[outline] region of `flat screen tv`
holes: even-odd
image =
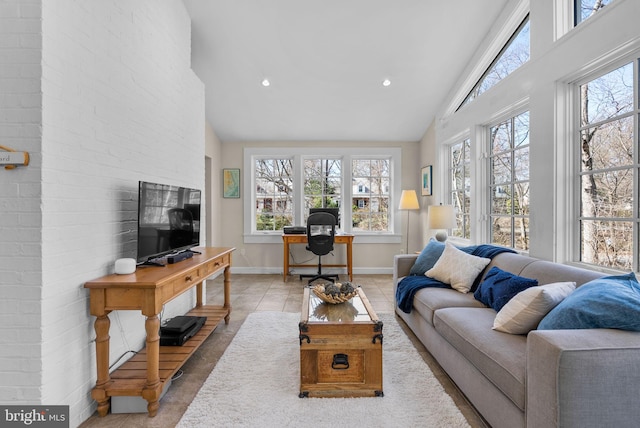
[[[201,191],[197,189],[139,181],[138,208],[138,224],[137,257],[138,263],[163,264],[160,259],[165,255],[182,252],[200,244],[200,225]]]

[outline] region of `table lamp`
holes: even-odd
[[[451,229],[457,227],[457,225],[454,208],[452,205],[434,205],[429,207],[428,214],[428,229],[440,230],[436,233],[435,237],[438,241],[443,242],[448,238],[446,229]]]
[[[419,209],[419,205],[416,192],[415,190],[403,190],[401,196],[399,206],[399,210],[415,210]],[[409,217],[409,212],[407,212],[407,227],[406,225],[407,232],[406,237],[407,235],[406,249],[405,253],[408,253],[408,249]]]

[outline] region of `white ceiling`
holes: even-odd
[[[418,141],[477,48],[506,4],[507,0],[257,0],[183,0],[192,19],[192,54],[193,68],[206,87],[206,117],[222,142],[245,141]],[[261,81],[267,77],[272,85],[263,88]],[[393,82],[387,88],[381,85],[386,77]]]

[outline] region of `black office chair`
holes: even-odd
[[[193,223],[193,218],[191,212],[182,208],[175,208],[168,210],[168,214],[170,227],[170,232],[169,239],[171,248],[179,248],[193,243],[193,234],[194,230]]]
[[[300,280],[304,277],[311,277],[308,283],[309,284],[318,279],[325,279],[335,283],[334,278],[339,278],[339,274],[323,274],[322,271],[321,257],[333,251],[335,231],[335,218],[331,213],[319,212],[310,214],[307,220],[307,239],[308,243],[306,249],[318,255],[318,271],[316,275],[300,274]]]

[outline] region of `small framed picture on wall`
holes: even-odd
[[[223,169],[223,198],[240,198],[240,169],[234,168],[229,169]]]
[[[432,196],[432,166],[430,165],[422,168],[421,171],[421,196]]]

